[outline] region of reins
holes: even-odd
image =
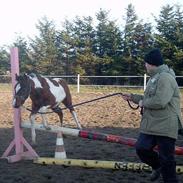
[[[104,99],[110,97],[116,96],[117,95],[121,95],[122,97],[123,93],[114,93],[112,94],[106,95],[102,97],[97,98],[90,100],[78,103],[71,106],[71,107],[75,107],[85,104],[99,100]],[[131,101],[127,100],[128,104],[129,105],[131,109],[136,110],[140,107],[139,106],[138,104],[137,107],[133,107],[130,102]],[[52,112],[36,112],[39,114],[45,114],[54,113],[54,111],[50,111]],[[28,108],[23,106],[25,109],[31,112],[34,112],[32,110]],[[66,107],[62,108],[61,109],[61,110],[65,110],[68,108]]]

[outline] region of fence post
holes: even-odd
[[[78,74],[77,77],[77,93],[81,92],[80,91],[80,74]]]
[[[147,76],[145,72],[144,77],[144,92],[146,88]]]

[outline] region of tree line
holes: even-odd
[[[177,75],[183,75],[183,14],[182,7],[176,4],[172,6],[168,4],[162,7],[157,17],[154,17],[155,23],[146,22],[142,19],[139,19],[136,13],[135,8],[132,4],[129,4],[126,9],[125,15],[121,22],[121,26],[118,25],[116,20],[110,20],[110,11],[108,11],[101,9],[96,13],[95,22],[93,17],[89,16],[83,17],[76,16],[73,20],[69,20],[65,19],[61,27],[57,28],[53,20],[50,20],[46,17],[41,18],[36,25],[39,34],[33,38],[27,39],[19,35],[10,47],[19,47],[20,72],[34,72],[46,75],[75,75],[79,73],[81,75],[100,75],[98,76],[109,75],[115,76],[118,75],[140,75],[144,74],[144,54],[154,47],[161,49],[165,63],[172,67],[175,71]],[[9,53],[5,47],[0,47],[0,74],[5,74],[7,70],[10,70]]]

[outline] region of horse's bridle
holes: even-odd
[[[29,78],[29,83],[27,95],[26,96],[24,95],[17,95],[16,92],[14,96],[15,98],[18,97],[23,100],[26,100],[30,94],[31,92],[31,83],[29,77],[28,80]],[[15,85],[16,86],[18,83]]]

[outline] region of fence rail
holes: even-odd
[[[77,91],[79,94],[80,90],[80,87],[83,86],[105,86],[123,88],[140,88],[145,90],[147,81],[149,77],[145,74],[140,76],[136,75],[132,76],[82,76],[78,74],[79,75],[55,75],[53,76],[47,75],[47,77],[54,78],[64,78],[68,83],[69,84],[77,85]],[[0,83],[10,83],[11,81],[10,75],[0,75]],[[179,88],[183,88],[183,76],[176,76],[176,79],[178,83],[179,87]]]
[[[78,74],[79,75],[65,76],[47,76],[49,77],[56,78],[54,77],[71,78],[75,78],[77,85],[77,90],[78,94],[80,91],[80,87],[83,86],[106,86],[113,87],[130,88],[140,88],[145,90],[146,88],[147,81],[149,77],[147,74],[145,74],[140,76],[136,75],[132,76],[82,76]],[[137,79],[141,79],[141,82],[130,84],[130,82],[127,83],[129,84],[123,83],[125,84],[115,84],[117,83],[111,84],[91,84],[93,83],[87,84],[81,84],[82,77],[83,78],[117,78],[115,79],[123,78],[127,80],[135,78]],[[179,85],[179,88],[183,88],[183,76],[176,76],[176,79],[181,81],[178,82]]]

